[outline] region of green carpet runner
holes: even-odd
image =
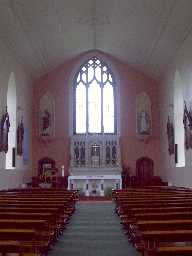
[[[69,224],[52,251],[47,256],[112,256],[136,256],[140,255],[133,247],[129,245],[127,238],[123,233],[118,216],[114,212],[114,204],[110,202],[78,202],[77,205],[77,209]]]

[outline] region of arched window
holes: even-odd
[[[14,148],[16,147],[16,86],[14,74],[12,72],[9,78],[7,96],[7,105],[9,116],[10,126],[8,136],[8,151],[6,155],[6,169],[11,169],[15,168],[12,163],[13,159],[12,160],[13,155],[12,153]]]
[[[104,133],[109,134],[116,134],[115,101],[115,83],[113,75],[111,71],[107,65],[96,57],[93,57],[86,62],[80,69],[77,73],[74,80],[74,91],[73,95],[74,101],[74,134],[96,133],[100,134]]]
[[[184,107],[183,84],[182,79],[179,72],[177,70],[175,74],[174,89],[174,114],[175,134],[175,144],[177,144],[177,160],[176,167],[184,167],[185,165],[185,138],[184,134],[183,115]]]

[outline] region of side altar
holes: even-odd
[[[112,189],[117,189],[122,187],[121,170],[122,172],[120,154],[119,137],[116,135],[110,135],[102,134],[100,135],[74,135],[71,139],[71,152],[70,175],[68,178],[68,189],[76,189],[80,190],[80,193],[87,196],[103,196]]]

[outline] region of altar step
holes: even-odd
[[[134,256],[139,256],[136,250],[128,244],[127,237],[123,233],[119,220],[118,216],[114,212],[114,204],[111,202],[90,202],[81,202],[77,203],[77,209],[65,231],[52,252],[50,252],[48,256],[64,256],[62,255],[72,256],[125,256],[129,255]]]

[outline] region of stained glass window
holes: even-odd
[[[75,78],[74,84],[75,100],[75,112],[74,132],[75,134],[92,133],[115,133],[115,111],[114,88],[114,79],[112,73],[105,63],[101,61],[97,58],[93,57],[86,62],[80,69]]]

